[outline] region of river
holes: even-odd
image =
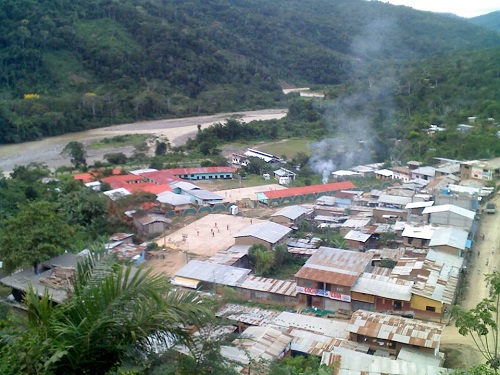
[[[60,154],[65,145],[71,141],[78,141],[86,145],[104,138],[124,134],[165,134],[172,144],[178,146],[183,144],[189,137],[196,134],[198,125],[204,128],[216,123],[221,122],[233,115],[240,115],[243,122],[248,122],[258,120],[278,119],[286,116],[287,109],[267,109],[265,110],[224,113],[214,115],[149,121],[142,121],[126,124],[117,125],[80,132],[45,138],[41,140],[16,144],[0,145],[0,170],[4,172],[11,172],[16,165],[23,165],[33,162],[44,163],[51,168],[70,165],[69,160]],[[102,158],[104,154],[112,152],[122,152],[129,154],[133,151],[132,146],[112,150],[108,149],[87,149],[87,161],[91,163]]]

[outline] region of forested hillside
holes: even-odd
[[[479,26],[495,31],[500,32],[500,11],[496,11],[498,12],[494,12],[476,17],[470,19],[470,22]]]
[[[18,142],[115,123],[144,119],[262,108],[286,105],[280,85],[352,86],[365,79],[364,74],[376,76],[378,67],[390,65],[399,70],[409,61],[464,50],[488,48],[500,44],[500,35],[464,21],[378,2],[357,0],[276,0],[271,2],[262,0],[119,0],[89,0],[76,2],[68,0],[0,0],[0,143]]]

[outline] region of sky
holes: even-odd
[[[383,2],[387,2],[396,5],[403,5],[411,7],[415,9],[427,11],[447,13],[452,13],[458,16],[467,18],[481,15],[500,10],[500,0],[382,0]]]

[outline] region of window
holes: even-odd
[[[402,302],[400,301],[394,301],[393,308],[395,310],[401,310],[402,308]]]
[[[426,311],[435,312],[435,307],[431,306],[426,306]]]

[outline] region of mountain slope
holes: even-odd
[[[378,2],[358,0],[276,0],[271,2],[262,0],[90,0],[75,2],[68,0],[0,0],[0,143],[21,141],[135,119],[165,117],[284,105],[279,82],[314,85],[336,85],[356,81],[361,75],[388,64],[404,64],[411,60],[462,50],[486,48],[500,44],[500,35],[464,21]]]
[[[493,31],[500,32],[500,11],[495,11],[497,12],[494,12],[483,15],[469,19],[470,22],[476,25],[481,26],[485,28]]]

